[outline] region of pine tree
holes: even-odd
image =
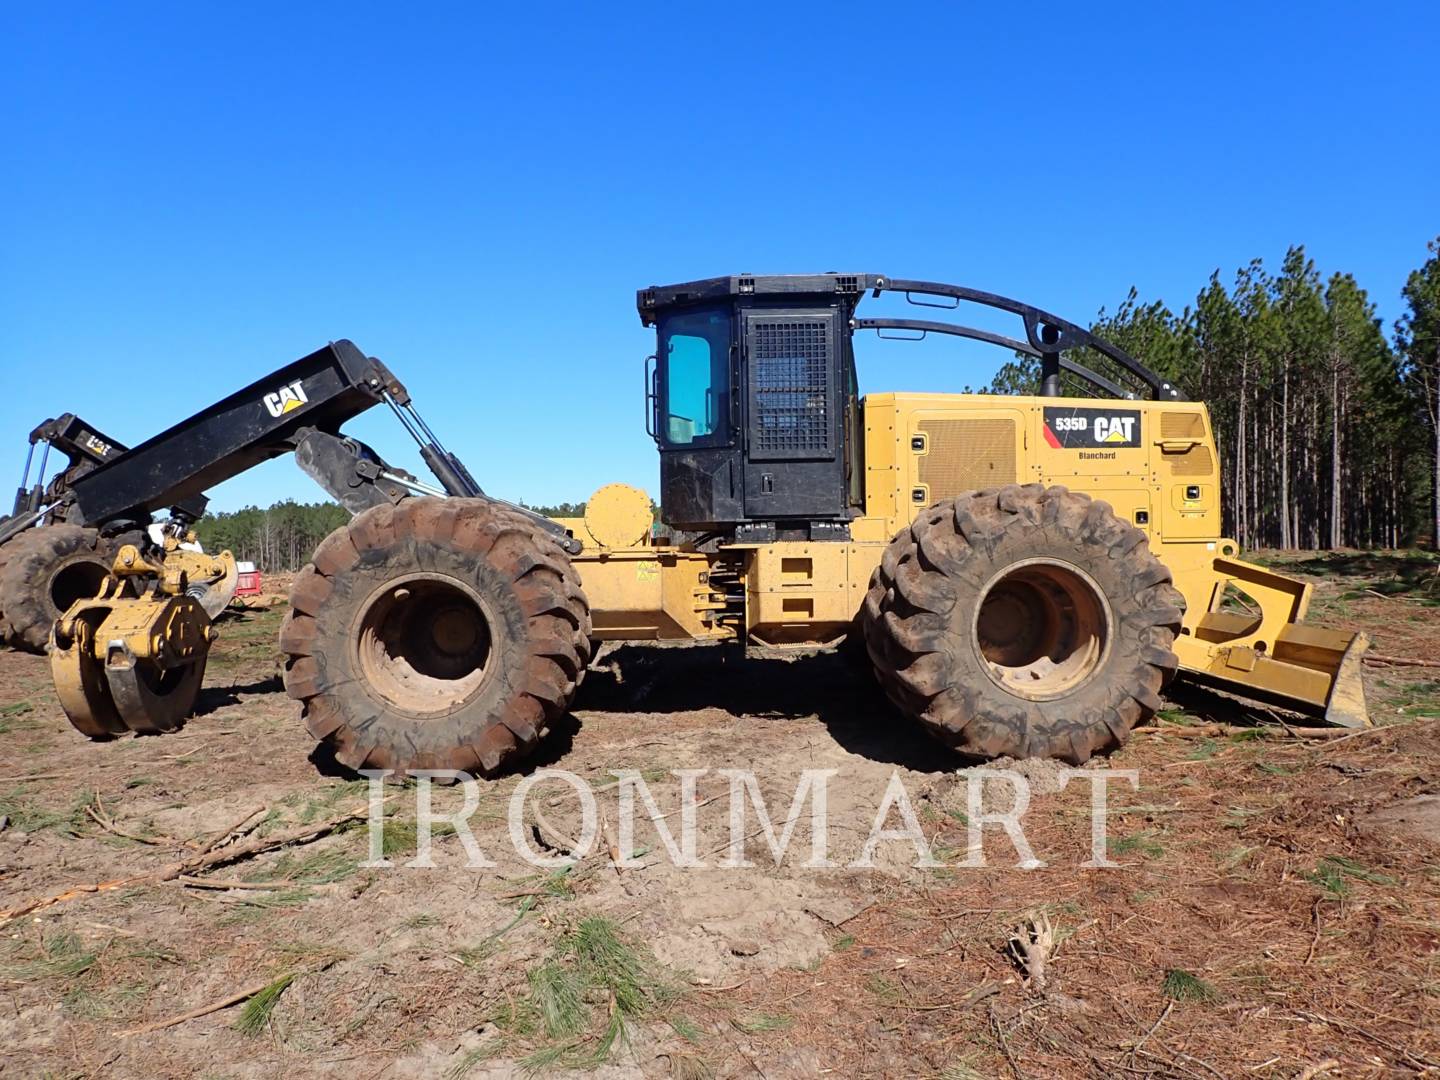
[[[1428,450],[1430,458],[1429,480],[1431,503],[1429,522],[1432,547],[1440,549],[1440,236],[1428,244],[1429,257],[1421,267],[1410,274],[1402,293],[1408,308],[1396,326],[1396,348],[1404,357],[1404,381],[1417,413],[1429,428]]]

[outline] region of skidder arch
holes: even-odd
[[[1123,742],[1132,728],[1160,707],[1159,691],[1179,666],[1171,647],[1181,623],[1183,601],[1166,568],[1150,552],[1144,533],[1118,518],[1107,504],[1065,489],[1034,484],[967,493],[931,507],[893,539],[872,578],[861,616],[867,650],[887,697],[957,751],[981,756],[1052,757],[1078,764]]]
[[[331,745],[338,761],[353,768],[454,769],[494,776],[528,753],[569,705],[591,655],[589,607],[567,556],[531,519],[490,500],[418,498],[366,510],[325,540],[295,582],[280,644],[287,655],[286,691],[301,702],[308,731]]]

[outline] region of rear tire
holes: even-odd
[[[0,612],[4,613],[7,642],[15,648],[43,655],[53,624],[76,600],[95,596],[110,569],[118,544],[101,538],[98,531],[64,523],[31,528],[6,542],[0,572]]]
[[[1183,599],[1140,531],[1117,517],[1108,504],[1062,488],[1034,484],[964,494],[928,509],[890,542],[872,579],[862,614],[867,650],[888,698],[948,746],[975,757],[1054,757],[1077,765],[1124,742],[1132,728],[1160,708],[1159,692],[1179,666],[1171,647],[1180,627]]]
[[[3,607],[0,607],[0,647],[4,646],[8,641],[10,631],[9,626],[4,617]],[[4,581],[5,573],[4,569],[9,557],[10,549],[9,542],[0,546],[0,584]]]
[[[367,510],[324,540],[291,589],[291,608],[281,632],[287,692],[302,703],[308,732],[330,745],[338,762],[355,769],[455,769],[492,776],[510,767],[536,746],[549,725],[566,712],[591,656],[589,607],[566,553],[527,516],[485,499],[416,498]]]

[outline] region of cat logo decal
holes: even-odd
[[[299,379],[273,392],[265,395],[263,401],[271,416],[278,418],[301,407],[308,402],[308,397]]]

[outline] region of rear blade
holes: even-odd
[[[1196,681],[1252,699],[1277,705],[1344,727],[1370,726],[1361,675],[1363,655],[1370,643],[1365,635],[1304,624],[1312,589],[1311,585],[1240,560],[1216,558],[1213,564],[1217,579],[1210,610],[1202,615],[1174,644],[1183,672]],[[1232,584],[1260,608],[1258,613],[1221,609],[1226,584]]]

